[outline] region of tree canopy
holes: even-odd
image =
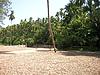
[[[51,24],[53,31],[55,42],[57,48],[76,47],[87,47],[91,48],[90,50],[94,48],[99,49],[100,45],[100,0],[70,0],[70,3],[66,5],[65,6],[65,7],[60,9],[55,15],[56,16],[51,16]],[[44,18],[42,19],[38,18],[37,20],[33,20],[31,16],[27,22],[26,18],[25,20],[21,20],[20,24],[16,24],[11,26],[7,26],[6,28],[1,28],[0,31],[0,43],[3,44],[10,45],[25,44],[31,46],[33,46],[35,44],[53,44],[50,42],[52,42],[49,36],[48,27],[48,18]]]
[[[0,23],[3,23],[3,20],[5,19],[5,15],[6,17],[8,12],[9,11],[11,2],[8,0],[0,0]]]

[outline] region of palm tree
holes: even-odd
[[[47,4],[48,14],[48,27],[50,28],[48,28],[50,36],[51,37],[54,49],[54,50],[56,53],[56,49],[54,37],[51,26],[50,18],[49,7],[49,0],[47,0]]]

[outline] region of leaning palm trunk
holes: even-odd
[[[54,49],[55,53],[56,51],[56,49],[54,37],[51,26],[50,18],[49,9],[49,0],[47,0],[47,4],[48,14],[48,28],[50,36],[51,37]]]

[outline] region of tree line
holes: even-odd
[[[70,3],[66,5],[65,6],[65,7],[60,9],[56,14],[55,16],[51,16],[51,24],[53,31],[55,42],[57,47],[59,48],[63,48],[77,46],[83,47],[83,46],[100,48],[100,0],[70,0]],[[41,18],[43,19],[38,18],[37,20],[33,20],[31,16],[27,22],[26,18],[25,20],[21,20],[20,24],[16,24],[11,26],[7,26],[6,28],[1,28],[0,31],[0,43],[3,44],[8,45],[12,45],[25,44],[29,46],[32,46],[36,44],[52,44],[51,41],[50,37],[48,33],[48,18]]]

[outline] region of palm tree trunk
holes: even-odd
[[[51,37],[54,49],[55,53],[56,52],[56,48],[55,43],[54,36],[52,31],[50,18],[50,14],[49,11],[50,13],[49,8],[49,0],[47,0],[47,4],[48,14],[48,28],[50,36]]]

